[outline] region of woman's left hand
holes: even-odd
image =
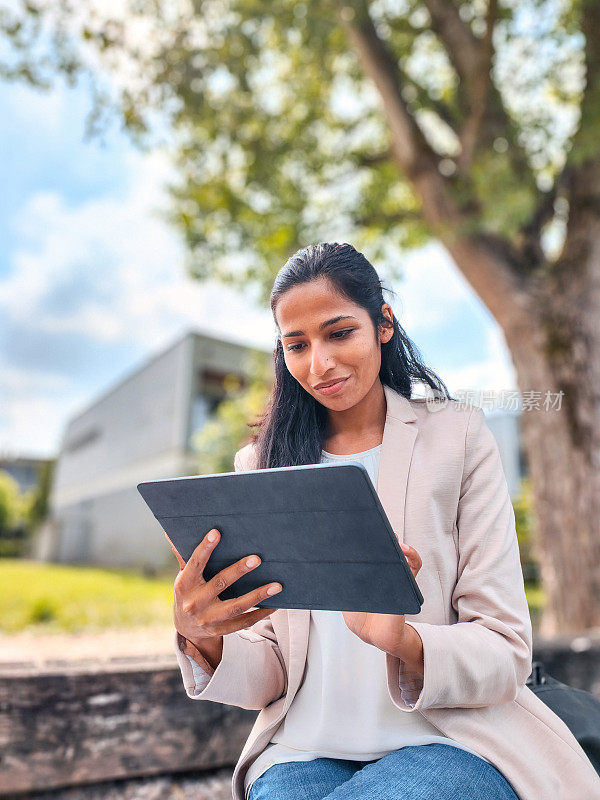
[[[401,649],[405,630],[405,615],[386,614],[367,612],[349,612],[343,611],[344,620],[348,628],[362,640],[386,652],[395,653]],[[399,542],[412,572],[415,578],[422,565],[421,557],[413,547],[404,543]]]

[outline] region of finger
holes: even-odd
[[[278,609],[261,609],[254,611],[248,612],[242,615],[226,621],[216,627],[217,635],[224,635],[239,630],[249,628],[271,614]]]
[[[168,541],[179,564],[181,571],[186,565],[186,563],[179,553],[175,547],[173,543],[165,532],[165,535]]]
[[[215,598],[244,574],[256,569],[262,562],[259,556],[255,555],[250,555],[241,559],[229,566],[223,569],[215,575],[205,585],[204,591],[208,590],[210,599]]]
[[[186,569],[181,578],[186,586],[188,583],[188,575],[190,585],[197,587],[205,583],[203,575],[203,571],[210,556],[220,540],[220,532],[213,528],[206,534],[193,551],[187,563],[183,562]],[[216,537],[212,542],[210,537],[216,534]]]
[[[204,569],[213,551],[221,540],[221,533],[215,528],[211,528],[197,544],[189,559],[188,564],[191,568],[190,573],[195,583],[203,576]]]
[[[421,562],[420,558],[416,552],[412,553],[410,551],[407,555],[407,561],[414,575],[418,572],[421,566]]]
[[[262,586],[257,589],[235,598],[223,602],[223,610],[227,617],[233,618],[237,617],[252,608],[257,607],[257,603],[269,598],[282,591],[281,584],[275,583]],[[276,591],[270,592],[271,589]]]
[[[406,558],[410,568],[414,575],[419,571],[422,565],[422,560],[419,554],[414,547],[405,543],[401,543],[401,546]]]

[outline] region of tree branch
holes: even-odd
[[[567,164],[550,190],[542,193],[538,204],[528,221],[522,226],[521,231],[523,240],[520,250],[525,261],[532,269],[545,262],[546,258],[541,245],[541,235],[544,225],[552,219],[555,213],[554,206],[555,201],[559,194],[565,193],[568,197],[572,178],[572,168]]]
[[[499,93],[491,81],[491,70],[493,55],[493,31],[498,12],[498,0],[488,0],[486,19],[486,35],[481,39],[476,38],[467,23],[462,20],[454,0],[423,0],[431,16],[432,28],[442,43],[458,75],[463,91],[458,95],[466,120],[458,134],[461,145],[461,152],[457,160],[458,174],[468,181],[468,172],[477,149],[491,147],[497,137],[505,137],[511,144],[509,155],[513,170],[518,174],[531,176],[531,169],[525,153],[512,134],[512,126]]]
[[[407,76],[405,72],[401,72],[404,84],[415,89],[416,95],[416,99],[423,108],[428,108],[437,114],[440,119],[459,137],[459,125],[455,115],[450,107],[442,101],[431,97],[430,93],[414,79]]]
[[[493,53],[493,31],[497,10],[497,0],[488,0],[488,6],[486,18],[486,34],[479,46],[478,60],[479,64],[478,74],[473,75],[470,81],[470,95],[468,99],[470,108],[470,113],[460,135],[461,145],[461,153],[458,159],[458,167],[461,172],[466,172],[471,163],[487,113],[489,92],[491,84],[491,72]]]
[[[357,166],[362,167],[374,166],[392,160],[393,156],[392,150],[388,148],[388,150],[373,154],[365,153],[355,154],[355,162]]]
[[[433,30],[444,45],[449,58],[455,68],[460,79],[465,85],[467,97],[472,94],[473,85],[478,83],[480,62],[482,58],[482,44],[473,34],[470,28],[461,18],[453,0],[424,0],[424,4],[427,8],[431,17]]]
[[[582,7],[581,28],[585,38],[586,84],[581,104],[581,118],[577,132],[573,138],[573,146],[569,155],[569,162],[574,166],[581,166],[583,162],[589,162],[598,159],[598,124],[600,120],[600,38],[598,34],[600,27],[600,4],[594,0],[583,0]]]
[[[392,133],[394,156],[409,179],[424,170],[436,172],[441,181],[441,176],[437,170],[437,157],[427,142],[415,119],[410,113],[402,96],[402,87],[400,70],[396,61],[383,40],[378,36],[367,8],[362,0],[358,0],[351,5],[342,5],[340,11],[341,21],[365,71],[369,75],[380,94]]]
[[[565,193],[569,203],[569,210],[566,238],[561,256],[554,266],[555,271],[568,270],[575,264],[585,261],[583,254],[586,248],[591,250],[595,246],[591,243],[600,219],[600,158],[598,152],[598,125],[600,120],[600,38],[597,34],[600,29],[600,4],[594,0],[582,0],[581,29],[585,37],[586,84],[581,104],[581,114],[579,126],[575,135],[564,172],[567,176]]]
[[[486,35],[480,40],[474,36],[469,26],[461,18],[457,8],[452,0],[423,0],[431,16],[433,29],[444,46],[463,86],[462,101],[467,118],[459,134],[461,145],[461,153],[458,159],[458,168],[460,173],[466,175],[470,165],[489,111],[489,94],[491,83],[491,68],[493,53],[493,31],[497,13],[497,0],[489,0],[486,16]]]
[[[401,72],[393,56],[378,35],[363,0],[357,0],[351,6],[341,1],[340,18],[366,74],[370,76],[381,97],[392,135],[392,145],[394,160],[410,181],[422,202],[423,216],[433,235],[438,237],[453,257],[458,267],[501,325],[508,324],[515,308],[521,308],[526,296],[524,286],[525,280],[519,265],[514,259],[517,255],[509,252],[509,244],[496,239],[492,241],[468,230],[469,217],[463,215],[450,194],[449,181],[439,173],[437,155],[433,152],[406,106],[401,93]]]
[[[393,225],[408,221],[422,221],[423,217],[420,212],[408,210],[394,214],[377,213],[355,217],[354,223],[361,226],[384,225]]]

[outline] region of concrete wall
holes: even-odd
[[[190,339],[186,337],[147,364],[97,401],[68,424],[63,440],[53,483],[52,504],[57,510],[133,482],[137,470],[158,470],[161,462],[172,463],[181,449],[187,400],[186,388],[188,384]]]

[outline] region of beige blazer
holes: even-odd
[[[409,672],[398,658],[386,655],[388,693],[396,706],[407,713],[420,713],[445,735],[469,747],[491,761],[510,782],[522,800],[600,800],[600,777],[565,723],[524,684],[531,671],[532,632],[519,557],[513,510],[497,445],[480,408],[449,401],[410,400],[384,386],[387,408],[380,459],[377,492],[398,539],[414,546],[424,562],[416,578],[425,599],[419,615],[407,615],[405,620],[418,631],[424,647],[424,676]],[[205,689],[194,697],[194,678],[190,663],[179,647],[175,631],[175,648],[186,692],[191,697],[260,711],[233,772],[233,800],[244,800],[244,776],[251,761],[263,750],[288,711],[301,682],[307,654],[310,610],[279,609],[253,626],[224,636],[222,659]],[[252,443],[236,453],[235,470],[254,469]]]

